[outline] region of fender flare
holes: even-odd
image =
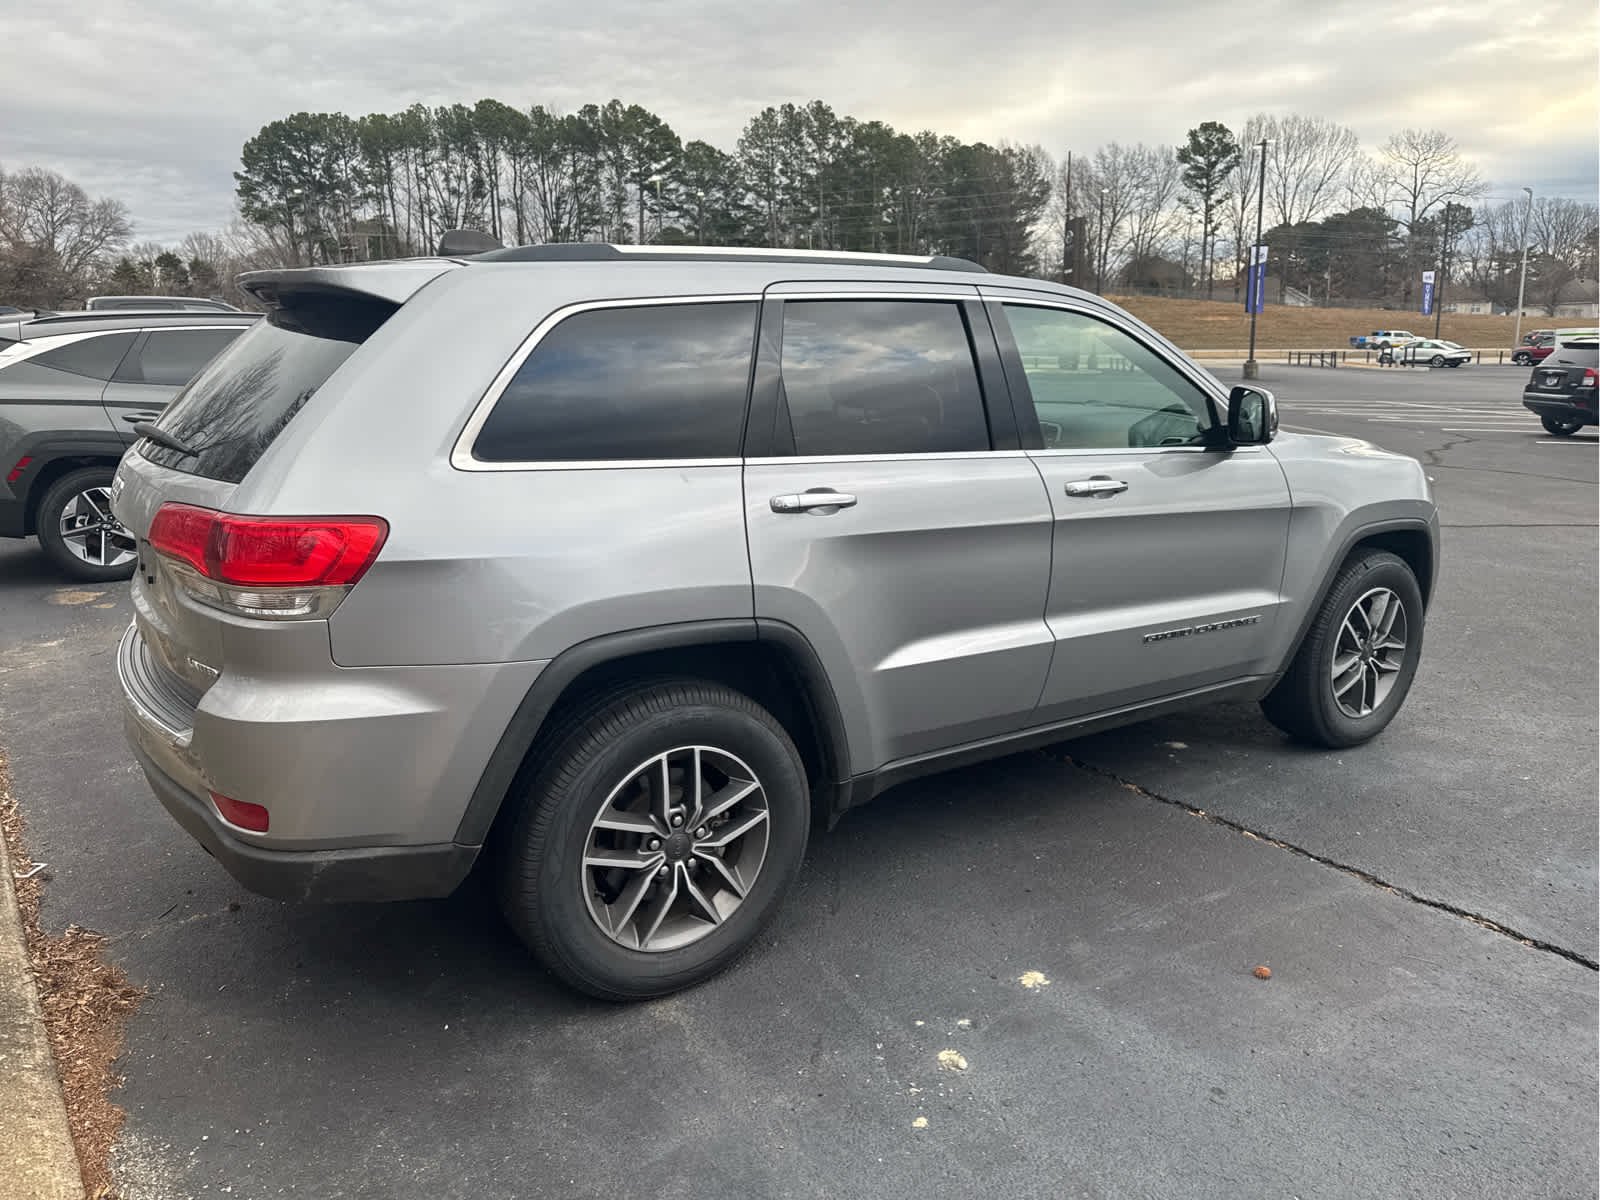
[[[802,633],[785,623],[751,618],[734,618],[669,624],[604,635],[576,644],[552,659],[531,685],[501,735],[466,806],[453,840],[460,845],[478,846],[484,842],[517,773],[549,715],[568,687],[586,672],[610,662],[650,652],[725,643],[767,643],[779,646],[801,679],[810,716],[816,723],[826,779],[817,782],[833,791],[849,777],[849,742],[837,700],[821,659]]]
[[[1419,577],[1418,582],[1423,593],[1425,606],[1431,603],[1438,575],[1438,540],[1434,528],[1425,520],[1417,518],[1399,518],[1362,525],[1349,532],[1332,558],[1316,590],[1314,603],[1308,605],[1284,659],[1280,675],[1293,662],[1323,605],[1340,570],[1359,544],[1377,535],[1394,532],[1422,534],[1428,543],[1429,557],[1427,578]]]

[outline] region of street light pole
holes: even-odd
[[[696,192],[697,200],[696,225],[696,245],[703,244],[703,210],[705,194],[702,190]]]
[[[1249,356],[1244,365],[1243,377],[1247,379],[1259,378],[1259,365],[1255,359],[1257,308],[1262,307],[1262,297],[1255,292],[1264,289],[1265,273],[1263,267],[1260,283],[1255,285],[1255,258],[1260,252],[1264,203],[1264,181],[1268,140],[1264,138],[1259,144],[1261,153],[1258,182],[1258,204],[1256,242],[1251,254],[1250,276],[1252,296]]]
[[[1521,345],[1520,328],[1522,320],[1528,253],[1528,226],[1534,194],[1532,188],[1525,187],[1521,188],[1529,196],[1525,211],[1521,237],[1522,245],[1521,268],[1520,274],[1514,347]]]
[[[1442,315],[1444,292],[1448,267],[1450,247],[1450,204],[1447,200],[1442,217],[1443,221],[1438,278],[1434,296],[1434,305],[1435,325],[1434,338],[1439,339]]]

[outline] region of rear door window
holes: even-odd
[[[28,361],[38,367],[44,367],[102,381],[110,380],[137,335],[136,331],[124,331],[83,338],[33,356]]]
[[[152,330],[138,349],[124,358],[114,377],[119,382],[155,385],[167,387],[181,387],[189,382],[203,366],[223,350],[241,333],[243,329],[174,329]]]
[[[158,425],[197,452],[191,454],[144,439],[138,453],[159,465],[227,482],[239,483],[298,411],[368,337],[397,309],[392,303],[367,297],[318,295],[294,298],[292,306],[275,310],[209,363],[163,413]]]
[[[487,462],[625,461],[737,457],[741,443],[758,307],[750,301],[610,306],[576,313],[549,330],[506,385],[474,441],[473,458]]]
[[[784,301],[780,376],[795,456],[888,455],[984,451],[992,448],[982,393],[964,318],[956,302],[901,300]]]

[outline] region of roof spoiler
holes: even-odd
[[[486,232],[473,229],[453,229],[445,232],[439,241],[438,254],[443,257],[453,257],[468,256],[493,250],[504,249],[502,242]]]

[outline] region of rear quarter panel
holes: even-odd
[[[605,275],[568,268],[546,272],[518,264],[483,264],[444,274],[425,286],[362,346],[287,427],[234,494],[230,508],[243,513],[378,515],[391,529],[380,558],[330,620],[334,661],[346,666],[512,662],[549,659],[576,643],[605,633],[685,621],[753,616],[740,467],[708,465],[493,471],[460,471],[450,465],[450,451],[482,395],[542,318],[567,304],[595,299],[678,294],[750,294],[748,271],[720,272],[710,263],[696,269],[692,288],[677,287],[684,276],[604,264]]]

